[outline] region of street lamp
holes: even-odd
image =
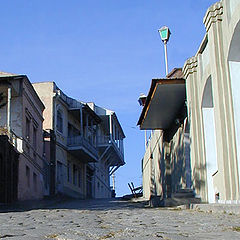
[[[167,50],[167,43],[169,39],[171,33],[168,27],[164,26],[165,27],[160,28],[158,31],[160,35],[161,39],[162,40],[164,44],[165,60],[166,71],[166,75],[168,75],[168,65]]]

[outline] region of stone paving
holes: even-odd
[[[141,202],[126,202],[117,200],[70,200],[55,204],[44,208],[21,211],[9,211],[0,213],[0,239],[20,240],[25,239],[51,240],[55,239],[62,240],[69,240],[74,239],[87,240],[122,239],[120,240],[136,239],[140,240],[159,239],[175,239],[179,240],[184,239],[240,239],[240,215],[236,214],[223,213],[205,212],[194,210],[183,210],[175,208],[171,209],[161,208],[148,208]]]

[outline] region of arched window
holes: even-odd
[[[63,131],[63,120],[62,111],[61,110],[57,110],[57,130],[62,133]]]

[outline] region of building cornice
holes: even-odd
[[[189,75],[195,72],[197,72],[198,61],[196,56],[193,57],[188,59],[185,63],[183,68],[183,72],[185,79],[187,79]]]
[[[222,1],[216,3],[210,7],[208,9],[203,20],[203,22],[205,26],[207,33],[213,23],[215,23],[219,21],[222,21],[223,9],[223,5]]]

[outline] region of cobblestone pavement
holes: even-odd
[[[41,239],[48,240],[56,239],[61,240],[80,239],[87,240],[122,239],[126,240],[131,239],[145,240],[154,239],[175,239],[179,240],[184,239],[240,239],[240,215],[224,213],[208,213],[191,210],[165,209],[159,208],[149,208],[140,203],[125,202],[117,200],[103,200],[97,201],[91,200],[87,201],[83,200],[69,200],[51,207],[26,211],[9,211],[4,213],[0,213],[0,239],[21,240]]]

